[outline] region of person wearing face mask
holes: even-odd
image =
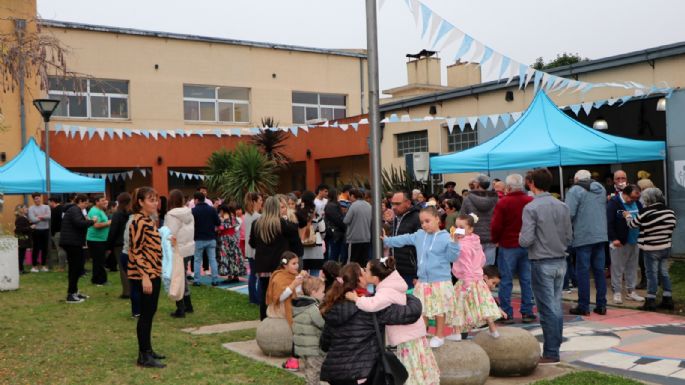
[[[614,172],[613,180],[614,182],[614,191],[610,194],[613,196],[619,196],[621,191],[627,186],[628,182],[627,178],[627,174],[622,170],[618,170]]]

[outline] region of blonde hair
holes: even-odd
[[[24,216],[24,212],[23,214],[20,210],[26,207],[26,205],[22,204],[18,204],[15,208],[15,212],[14,210],[15,216]]]
[[[255,233],[266,243],[270,243],[281,233],[280,200],[276,197],[271,196],[267,198],[264,204],[261,217],[255,222]]]
[[[313,292],[314,292],[321,289],[324,285],[323,281],[321,279],[314,277],[308,277],[303,281],[302,286],[302,290],[304,295],[311,296]]]

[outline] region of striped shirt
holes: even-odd
[[[636,217],[628,221],[628,226],[632,228],[639,228],[640,230],[638,241],[639,248],[646,251],[654,251],[663,250],[671,247],[672,235],[676,225],[676,216],[673,210],[669,209],[662,203],[657,203],[643,208]]]
[[[150,217],[139,214],[135,214],[132,222],[129,228],[130,234],[130,248],[128,256],[128,278],[134,280],[141,280],[144,273],[151,279],[158,278],[161,274],[161,265],[162,257],[161,238],[155,224]]]

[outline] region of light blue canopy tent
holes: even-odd
[[[38,146],[32,137],[22,151],[6,165],[0,168],[0,192],[6,194],[29,194],[35,192],[46,192],[45,154]],[[81,176],[68,170],[50,158],[50,171],[51,193],[92,192],[105,192],[105,180]]]
[[[476,172],[499,170],[526,169],[542,167],[601,164],[665,160],[665,142],[636,140],[605,134],[584,125],[568,116],[555,105],[543,91],[539,91],[530,105],[520,119],[502,133],[475,147],[456,153],[433,157],[430,161],[430,172],[434,174]]]

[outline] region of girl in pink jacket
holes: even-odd
[[[454,231],[461,247],[457,261],[452,265],[452,274],[460,280],[454,285],[456,304],[452,317],[448,317],[450,325],[454,328],[454,339],[458,338],[459,333],[466,333],[470,330],[483,326],[487,323],[490,335],[494,338],[500,337],[494,322],[503,315],[494,299],[487,284],[484,280],[483,269],[486,259],[478,235],[473,233],[473,227],[479,218],[474,214],[468,215],[460,215],[456,221]]]
[[[414,323],[409,325],[386,326],[387,338],[387,344],[391,346],[397,346],[397,356],[404,365],[409,375],[405,385],[440,385],[440,372],[435,358],[426,338],[426,326],[422,317]],[[376,312],[386,308],[393,304],[406,305],[406,292],[408,287],[405,281],[395,269],[395,259],[390,256],[369,261],[363,274],[367,282],[375,285],[375,295],[371,297],[360,297],[353,291],[346,294],[347,299],[355,302],[359,309],[366,312]]]

